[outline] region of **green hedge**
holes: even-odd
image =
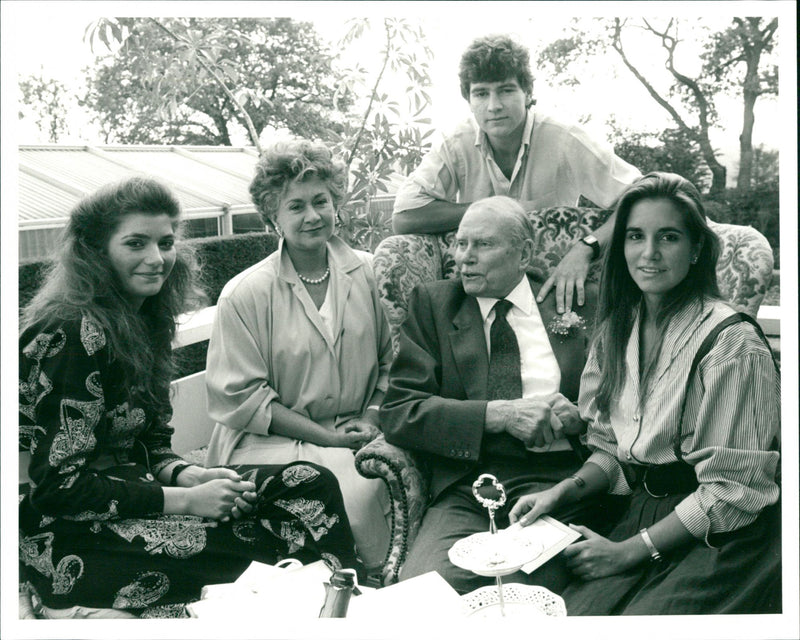
[[[780,215],[777,184],[774,188],[764,187],[757,187],[743,194],[738,193],[735,189],[729,189],[716,200],[704,199],[703,203],[707,214],[714,222],[751,226],[763,234],[771,245],[774,254],[776,270],[780,268],[780,231],[779,227]]]
[[[208,294],[210,304],[216,304],[221,290],[228,281],[243,270],[265,258],[277,249],[279,239],[275,234],[267,232],[255,232],[222,237],[201,238],[188,241],[194,246],[200,264],[203,284]]]
[[[177,379],[206,369],[206,360],[209,340],[188,345],[174,350],[173,353],[175,368],[173,379]]]
[[[268,256],[277,249],[278,239],[276,235],[268,232],[255,232],[222,237],[192,239],[185,241],[194,247],[200,264],[202,284],[209,297],[209,304],[216,304],[222,289],[227,282],[238,273]],[[49,260],[29,260],[19,264],[19,303],[21,309],[34,296],[40,285]],[[175,356],[177,369],[175,377],[178,378],[205,369],[208,340],[176,349]]]
[[[29,260],[20,262],[18,271],[19,285],[18,294],[19,308],[22,309],[32,298],[38,290],[42,282],[43,273],[49,262],[48,260]]]
[[[229,236],[192,239],[185,241],[194,247],[201,267],[201,274],[203,286],[209,297],[210,304],[215,304],[224,285],[234,276],[248,267],[260,261],[277,249],[278,239],[276,235],[266,232],[256,232]],[[22,261],[19,266],[19,289],[18,296],[20,308],[29,302],[40,286],[43,273],[49,262],[48,259]]]

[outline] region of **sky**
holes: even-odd
[[[574,15],[593,16],[610,15],[602,10],[603,3],[435,2],[349,4],[353,11],[331,11],[331,5],[340,3],[309,3],[322,9],[308,9],[304,3],[132,3],[120,2],[68,3],[68,10],[56,3],[10,3],[15,11],[14,48],[16,53],[13,63],[18,74],[40,73],[60,80],[72,88],[83,84],[82,68],[93,63],[94,55],[82,37],[87,24],[100,15],[157,15],[185,15],[288,15],[312,21],[323,38],[334,44],[344,35],[348,17],[380,14],[401,15],[422,25],[434,55],[431,63],[432,105],[429,114],[435,127],[441,130],[469,114],[467,104],[460,96],[457,78],[458,60],[463,49],[475,37],[493,32],[511,33],[529,46],[534,61],[541,47],[556,38]],[[658,131],[672,124],[670,119],[625,69],[613,77],[614,68],[596,64],[577,89],[553,88],[535,71],[534,93],[541,108],[558,112],[564,119],[589,120],[585,125],[597,135],[608,139],[610,132],[605,122],[611,116],[632,129]],[[726,25],[732,8],[742,3],[716,3],[713,11],[701,7],[707,3],[657,3],[648,3],[647,14],[657,19],[679,13],[697,15],[704,26]],[[712,142],[731,160],[738,155],[737,133],[741,123],[740,100],[719,98],[722,125],[712,130]],[[757,101],[755,143],[776,149],[781,143],[777,101],[765,98]],[[100,142],[84,111],[76,110],[69,116],[73,135],[62,142]],[[372,55],[379,29],[342,54],[366,66],[377,63],[379,57]],[[642,49],[640,56],[634,43],[632,47],[638,63],[652,76],[660,73],[661,59]],[[31,120],[22,120],[17,131],[20,143],[47,142],[38,135]],[[681,69],[692,71],[696,52],[689,43],[680,50],[686,52]],[[45,22],[35,5],[49,6],[59,18]],[[639,3],[617,3],[615,10],[637,15]],[[402,85],[386,84],[387,91],[402,97]],[[781,23],[781,35],[788,32],[788,25]],[[247,143],[243,136],[237,143]]]
[[[11,354],[16,348],[16,327],[12,319],[16,308],[16,146],[32,139],[17,120],[16,74],[37,72],[42,66],[46,74],[72,85],[81,80],[80,68],[91,63],[93,55],[82,41],[85,25],[99,15],[223,16],[238,15],[287,16],[313,20],[322,35],[334,42],[344,33],[344,17],[395,15],[421,20],[435,55],[431,70],[433,107],[430,118],[441,130],[470,113],[458,90],[457,65],[462,50],[475,37],[492,32],[513,33],[530,46],[533,59],[541,45],[554,39],[569,16],[647,15],[665,17],[677,16],[696,18],[698,24],[727,19],[734,15],[780,14],[782,77],[780,101],[759,101],[756,113],[755,141],[781,150],[782,264],[797,265],[797,119],[795,2],[766,2],[348,2],[26,2],[3,0],[0,4],[0,61],[2,65],[0,140],[2,147],[2,304],[2,353]],[[551,88],[539,77],[534,86],[539,105],[570,119],[592,114],[589,126],[606,136],[605,117],[614,113],[622,123],[663,128],[669,123],[631,77],[611,80],[607,69],[597,68],[575,94]],[[664,619],[655,624],[639,621],[569,621],[569,636],[598,638],[639,636],[644,628],[651,639],[680,637],[681,621]],[[700,635],[706,638],[766,638],[765,621],[741,615],[734,620],[705,621]],[[787,268],[782,275],[784,324],[782,352],[798,353],[797,328],[796,272]],[[14,515],[13,444],[13,433],[4,432],[2,475],[4,524]],[[736,147],[736,133],[741,124],[740,107],[737,103],[720,105],[728,129],[714,143],[725,148]],[[47,627],[53,637],[92,637],[112,637],[102,622],[90,626]],[[6,426],[13,425],[16,385],[8,377],[10,366],[1,380],[0,401]],[[5,621],[15,618],[14,584],[8,580],[10,562],[2,562],[4,569],[0,617]],[[768,622],[770,637],[792,637],[799,625],[794,609],[790,616]],[[797,363],[785,358],[783,389],[797,390]],[[41,637],[41,629],[16,625],[2,637]],[[2,558],[11,559],[16,552],[15,535],[0,536]],[[783,486],[796,509],[798,492],[797,477],[788,472]],[[141,637],[143,630],[136,626],[114,627],[114,637]],[[786,432],[785,447],[797,452],[797,429]],[[797,575],[789,574],[784,588],[787,593],[798,594]],[[355,52],[366,65],[374,58],[366,47]],[[187,627],[169,627],[171,637],[185,637]],[[328,637],[355,637],[352,632],[333,629]],[[192,626],[192,636],[201,638],[207,632]],[[151,637],[162,637],[164,627],[155,627]],[[228,637],[240,636],[233,628],[225,632]],[[641,60],[654,65],[661,64],[654,58]]]

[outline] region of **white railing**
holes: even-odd
[[[180,454],[185,454],[208,445],[215,423],[208,415],[205,381],[205,371],[201,371],[176,380],[172,384],[173,391],[172,398],[173,415],[171,424],[175,430],[172,441],[173,450]],[[177,348],[197,343],[209,339],[216,309],[215,305],[179,317],[177,321],[178,326],[172,348]]]
[[[184,314],[178,317],[176,335],[173,341],[173,348],[177,348],[201,342],[210,338],[214,318],[216,310],[216,306],[210,306],[202,309]]]

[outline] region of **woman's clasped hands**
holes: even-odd
[[[360,417],[351,419],[336,428],[341,438],[341,446],[355,450],[359,449],[373,440],[380,434],[380,429],[366,418]]]
[[[193,465],[180,474],[181,484],[187,481],[192,483],[188,489],[188,510],[191,514],[226,522],[232,518],[239,519],[250,514],[254,508],[257,497],[255,483],[245,480],[234,470],[220,467],[204,468]]]

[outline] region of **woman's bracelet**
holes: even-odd
[[[170,478],[170,486],[177,486],[177,479],[180,473],[192,465],[186,463],[182,463],[176,465],[172,470]]]
[[[640,534],[650,553],[651,560],[655,562],[661,561],[662,557],[660,553],[653,543],[647,531],[647,527],[640,530]]]

